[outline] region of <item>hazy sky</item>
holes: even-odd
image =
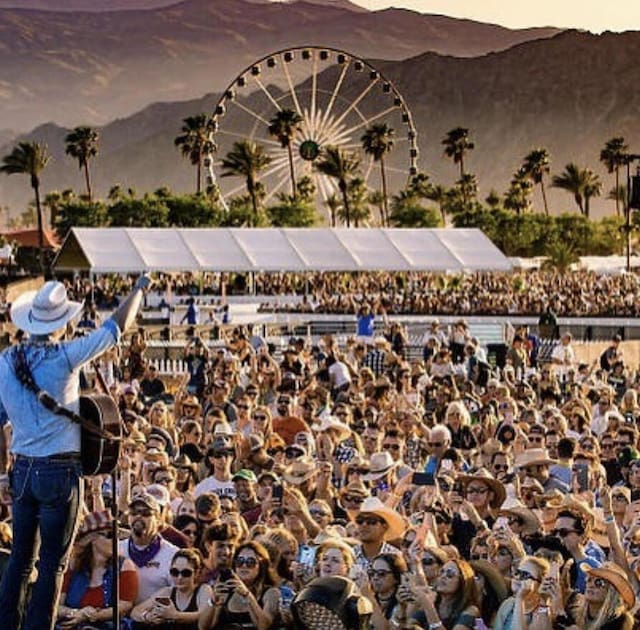
[[[582,28],[597,32],[605,30],[619,31],[628,30],[640,30],[640,2],[635,0],[537,0],[533,3],[522,0],[350,0],[356,4],[375,10],[391,6],[408,8],[417,11],[469,18],[481,21],[500,24],[510,27],[549,26]]]

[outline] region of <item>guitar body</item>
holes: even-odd
[[[118,440],[111,440],[95,435],[81,426],[81,457],[84,476],[91,476],[101,474],[111,474],[116,467],[120,454],[120,447],[122,435],[122,427],[119,410],[117,406],[111,397],[103,394],[96,394],[89,396],[81,396],[79,414],[94,425],[114,435]]]

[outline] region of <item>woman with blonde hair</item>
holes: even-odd
[[[540,589],[541,584],[549,572],[550,566],[547,560],[531,556],[525,556],[519,561],[517,569],[512,572],[511,583],[511,588],[513,595],[504,601],[497,612],[493,630],[526,630],[533,626],[534,618],[544,602]]]
[[[586,587],[582,604],[575,614],[575,625],[569,626],[571,630],[630,630],[635,627],[633,618],[629,611],[634,609],[636,602],[635,594],[623,570],[616,563],[608,562],[597,568],[585,568],[587,575]]]
[[[477,447],[477,441],[471,429],[470,423],[471,421],[469,411],[461,400],[453,400],[447,407],[445,415],[445,424],[450,430],[452,441],[450,447],[460,449],[463,451],[469,451]]]

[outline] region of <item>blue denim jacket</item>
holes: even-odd
[[[30,457],[43,457],[60,453],[80,451],[80,427],[66,418],[50,412],[36,399],[35,395],[24,387],[15,376],[13,368],[14,347],[10,347],[0,355],[0,427],[10,421],[12,428],[11,452]],[[78,412],[79,404],[79,371],[81,367],[117,343],[121,333],[114,320],[108,319],[100,328],[83,337],[63,342],[41,343],[25,343],[26,357],[36,382],[41,389],[45,390],[64,406]]]

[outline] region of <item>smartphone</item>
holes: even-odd
[[[273,484],[271,492],[272,502],[278,505],[282,503],[283,495],[283,486],[280,484]]]
[[[420,486],[435,486],[435,479],[433,473],[419,472],[414,472],[412,475],[412,484]]]
[[[231,569],[225,568],[220,570],[219,577],[221,582],[225,582],[233,578],[233,573]]]
[[[588,465],[583,463],[577,463],[573,465],[573,470],[577,484],[579,492],[586,492],[589,488],[589,474]]]
[[[171,599],[168,597],[156,597],[155,600],[158,603],[164,606],[167,606],[171,604]]]

